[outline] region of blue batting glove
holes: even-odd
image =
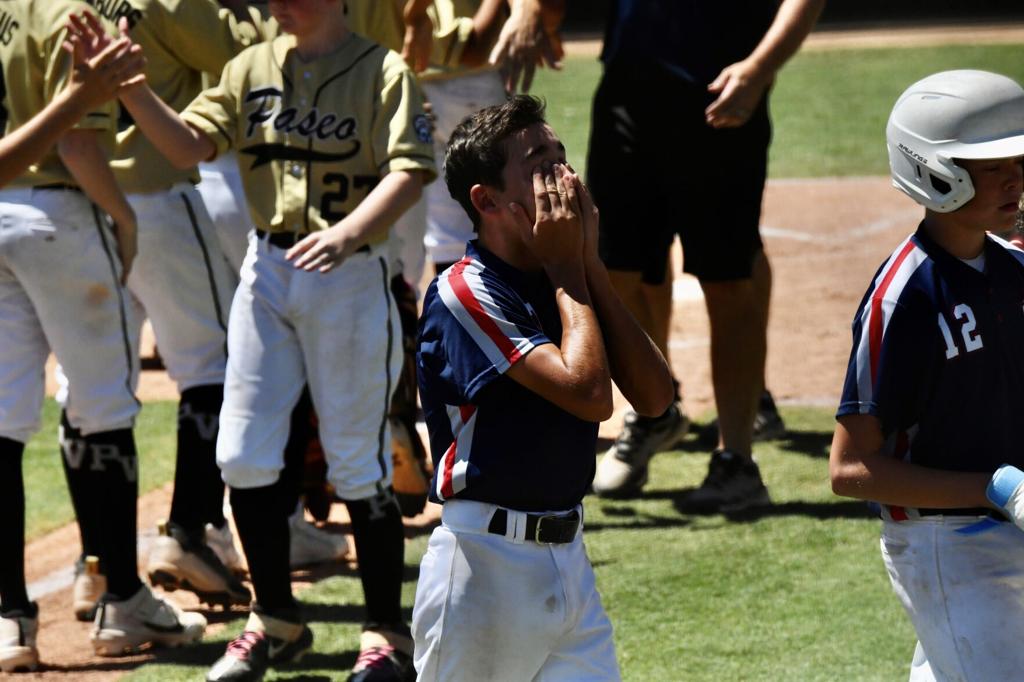
[[[986,489],[986,497],[994,504],[1005,511],[1011,520],[1019,527],[1024,528],[1024,472],[1013,465],[1002,465],[993,475]]]

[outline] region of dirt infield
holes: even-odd
[[[915,228],[921,210],[891,187],[887,178],[862,178],[770,181],[765,196],[763,227],[766,248],[773,265],[775,282],[769,336],[768,385],[781,403],[833,406],[840,390],[850,345],[850,322],[869,279],[882,260],[904,236]],[[88,625],[72,621],[70,607],[71,565],[79,550],[77,531],[70,525],[32,543],[27,550],[27,577],[41,606],[40,652],[48,668],[20,679],[111,680],[150,659],[148,655],[110,661],[94,658],[88,645]],[[684,387],[686,410],[697,417],[712,410],[707,317],[695,281],[683,277],[676,281],[671,361]],[[927,29],[911,33],[815,33],[808,43],[810,49],[861,46],[934,44],[965,41],[1024,42],[1024,27],[972,27],[973,33]],[[143,559],[157,519],[169,509],[170,493],[166,487],[143,497],[139,503],[140,555]],[[164,373],[144,372],[140,389],[142,400],[176,399],[175,389]],[[596,42],[571,42],[569,54],[597,54]],[[620,422],[618,415],[601,427],[604,436],[613,438]],[[177,593],[172,597],[184,606],[195,606]],[[344,518],[338,517],[336,529],[344,531]],[[416,520],[416,524],[430,523],[429,515]],[[626,408],[619,400],[619,413]]]

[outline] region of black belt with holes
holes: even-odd
[[[573,541],[579,528],[581,518],[577,509],[567,514],[557,515],[527,514],[525,539],[542,544],[565,544]],[[499,509],[493,514],[488,527],[488,533],[506,536],[507,522],[507,510]]]
[[[273,246],[283,249],[289,249],[308,235],[310,233],[280,232],[268,232],[260,229],[256,229],[256,234],[259,239],[265,239]],[[365,245],[356,250],[356,253],[366,253],[370,251],[369,245]]]
[[[81,189],[77,186],[65,183],[52,183],[49,184],[34,186],[33,189],[38,190],[59,190],[81,192]]]
[[[979,507],[977,508],[964,508],[938,509],[920,508],[917,510],[920,516],[986,516],[998,521],[1003,522],[1008,521],[1007,517],[999,511],[986,507]]]

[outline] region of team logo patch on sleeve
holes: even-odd
[[[418,140],[424,143],[428,143],[432,141],[432,137],[433,127],[429,118],[424,114],[420,114],[414,117],[413,124]]]

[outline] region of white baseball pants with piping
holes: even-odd
[[[982,681],[1019,679],[1024,669],[1024,545],[1024,532],[1010,523],[993,523],[980,532],[968,533],[960,532],[978,523],[981,517],[965,516],[928,516],[902,522],[884,521],[881,542],[882,555],[894,589],[914,625],[919,641],[913,660],[909,679],[913,682]]]
[[[231,310],[228,335],[229,355],[216,457],[226,484],[236,488],[261,487],[275,483],[284,465],[283,451],[288,438],[291,414],[307,381],[319,420],[319,432],[328,467],[328,479],[341,499],[356,500],[375,496],[391,483],[392,470],[390,429],[387,417],[390,401],[402,362],[401,335],[396,306],[390,294],[386,243],[353,255],[330,273],[303,272],[285,259],[286,251],[253,234]]]
[[[421,564],[414,606],[412,630],[415,641],[415,663],[419,682],[522,682],[607,681],[620,679],[614,648],[612,627],[602,605],[580,530],[572,542],[564,544],[539,544],[524,539],[525,514],[509,510],[506,536],[488,533],[488,526],[497,506],[455,499],[443,504],[442,525],[434,530]]]
[[[140,407],[133,394],[138,372],[137,347],[131,328],[126,290],[120,285],[121,268],[115,238],[105,215],[80,192],[66,189],[0,189],[0,436],[25,443],[38,429],[45,388],[44,366],[51,349],[63,367],[71,386],[65,405],[70,423],[86,435],[131,427]]]

